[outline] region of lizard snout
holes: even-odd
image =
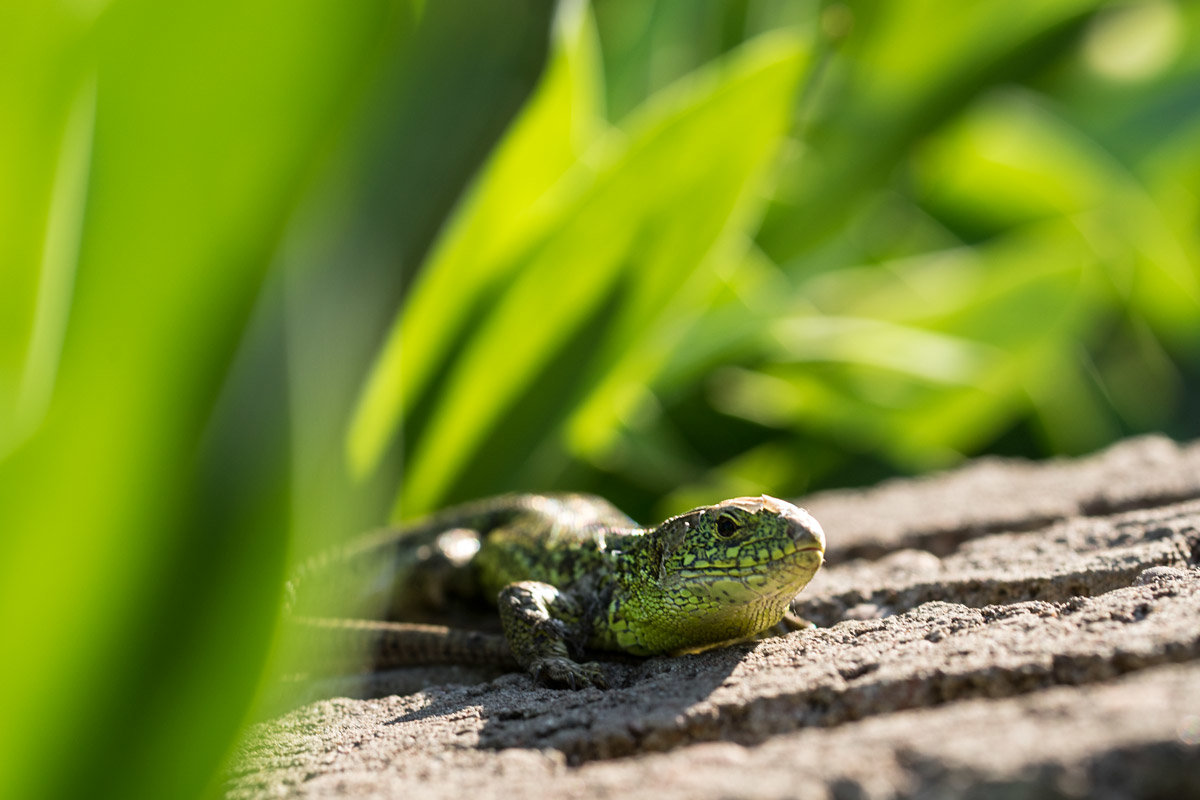
[[[806,550],[817,550],[823,554],[826,546],[825,535],[823,529],[814,517],[804,509],[786,501],[763,494],[761,499],[764,506],[776,512],[789,523],[797,551]]]
[[[818,522],[806,510],[797,508],[799,515],[793,518],[792,522],[797,550],[814,549],[824,553],[826,544],[824,531]]]

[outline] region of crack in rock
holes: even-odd
[[[888,616],[934,600],[951,601],[974,607],[1031,600],[1062,602],[1073,596],[1095,596],[1129,584],[1143,570],[1153,567],[1184,567],[1196,563],[1195,556],[1200,544],[1200,502],[1193,502],[1099,519],[1073,519],[1034,533],[1005,533],[974,540],[944,559],[919,551],[903,550],[876,561],[859,560],[827,566],[793,605],[795,613],[824,627],[843,619]]]
[[[947,557],[968,541],[996,533],[1034,531],[1068,519],[1148,509],[1200,498],[1200,441],[1181,446],[1163,436],[1144,436],[1123,441],[1097,454],[1081,459],[1033,463],[1018,459],[991,457],[977,459],[951,472],[914,479],[893,479],[866,490],[830,490],[803,498],[801,502],[831,532],[828,555],[839,560],[882,558],[901,549],[917,549]]]

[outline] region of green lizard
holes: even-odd
[[[642,528],[604,499],[592,496],[565,495],[508,495],[455,507],[413,524],[375,532],[302,566],[288,586],[295,620],[308,628],[377,637],[376,653],[392,664],[469,661],[519,664],[542,684],[573,687],[605,685],[599,665],[574,660],[584,649],[618,651],[640,656],[683,653],[751,637],[779,624],[795,595],[808,583],[823,562],[824,535],[818,523],[803,509],[769,496],[737,498],[685,512],[651,528]],[[449,595],[482,596],[496,605],[506,639],[430,626],[313,617],[296,593],[319,575],[336,576],[331,586],[352,586],[359,603],[390,619],[411,619],[420,606],[440,605]]]

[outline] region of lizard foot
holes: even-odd
[[[568,658],[557,656],[536,659],[529,667],[529,672],[536,682],[542,685],[552,687],[566,687],[574,690],[594,686],[601,689],[607,688],[607,683],[599,664],[592,662],[580,664]]]

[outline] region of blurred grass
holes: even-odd
[[[8,655],[0,669],[0,796],[180,797],[204,792],[249,708],[267,659],[285,561],[359,528],[480,494],[561,488],[601,492],[644,519],[738,492],[786,495],[948,466],[977,453],[1079,454],[1138,431],[1200,436],[1200,6],[1181,2],[778,2],[774,0],[598,0],[594,2],[312,4],[114,1],[0,6],[0,580],[0,618]]]
[[[423,438],[413,448],[399,509],[408,513],[430,510],[487,433],[528,387],[543,385],[546,370],[559,368],[554,358],[593,319],[586,363],[567,392],[533,394],[521,402],[540,405],[530,436],[538,436],[549,419],[563,421],[580,392],[593,392],[574,413],[590,417],[574,427],[580,437],[597,437],[624,413],[622,390],[652,375],[662,336],[702,310],[704,286],[695,286],[691,299],[678,297],[681,286],[698,279],[710,284],[716,275],[696,269],[732,217],[743,216],[742,200],[779,144],[802,56],[796,40],[775,37],[757,42],[733,65],[657,95],[653,104],[617,131],[594,134],[577,170],[563,177],[561,190],[521,216],[495,184],[511,173],[501,168],[476,187],[478,199],[456,219],[450,238],[451,256],[434,262],[422,276],[375,370],[350,442],[387,442],[426,385],[432,363],[445,360],[441,344],[453,341],[460,326],[470,326],[470,339],[456,359]],[[499,151],[543,152],[523,140],[546,141],[545,129],[562,130],[563,121],[549,117],[518,125]],[[589,116],[597,98],[586,98],[597,66],[581,64],[575,73],[581,85],[559,96],[582,97],[582,110],[559,102],[563,116]],[[461,246],[457,237],[481,229],[503,213],[508,217],[499,243],[472,236],[472,246]],[[525,455],[496,453],[488,462],[520,469]],[[595,317],[619,284],[621,309]],[[375,458],[350,451],[361,473],[375,468]],[[580,50],[589,39],[573,29],[563,37]],[[743,120],[736,128],[721,125],[730,117]],[[653,346],[631,353],[631,345],[644,342]],[[419,343],[416,358],[405,357],[414,342]],[[553,67],[546,83],[558,80]]]

